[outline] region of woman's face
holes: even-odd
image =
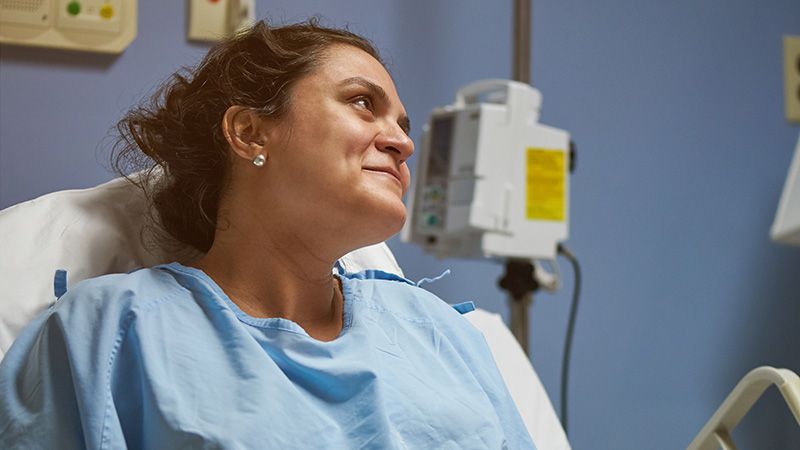
[[[370,242],[357,243],[361,246],[384,240],[397,233],[404,223],[406,212],[402,199],[410,184],[410,175],[406,162],[415,149],[408,135],[408,119],[391,78],[380,63],[364,51],[350,46],[334,45],[327,49],[316,71],[298,80],[293,90],[290,113],[271,132],[268,160],[270,188],[279,194],[284,208],[290,208],[296,224],[311,224],[323,221],[334,232],[356,232]]]

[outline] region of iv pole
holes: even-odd
[[[531,25],[531,0],[514,0],[514,7],[513,49],[512,75],[513,80],[530,84],[530,56],[531,52],[530,47]]]
[[[511,330],[526,355],[529,355],[529,309],[533,301],[533,293],[540,286],[533,276],[535,268],[530,260],[508,258],[506,262],[506,273],[499,282],[500,287],[509,292],[510,308]],[[531,0],[514,0],[513,52],[513,63],[512,68],[514,80],[530,84],[530,73]]]

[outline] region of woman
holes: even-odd
[[[349,32],[324,28],[312,22],[273,29],[263,23],[213,48],[197,69],[187,76],[175,75],[150,106],[131,111],[120,124],[123,159],[143,152],[161,169],[142,184],[149,190],[159,220],[171,238],[204,254],[199,259],[88,280],[73,287],[50,310],[25,329],[0,365],[0,447],[5,448],[481,448],[534,448],[481,335],[451,307],[400,277],[380,272],[346,273],[336,262],[349,251],[387,239],[399,231],[406,217],[402,198],[411,182],[406,161],[413,151],[408,119],[391,79],[370,43]]]

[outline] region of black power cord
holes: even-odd
[[[576,258],[573,253],[560,243],[557,248],[559,254],[563,255],[572,264],[574,271],[574,289],[567,330],[562,365],[560,401],[561,411],[561,421],[563,429],[567,434],[567,401],[569,365],[574,329],[581,284],[581,278],[580,267]]]

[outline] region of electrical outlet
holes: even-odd
[[[800,122],[800,36],[787,36],[783,36],[784,46],[784,65],[785,95],[786,113],[787,119],[791,122]]]

